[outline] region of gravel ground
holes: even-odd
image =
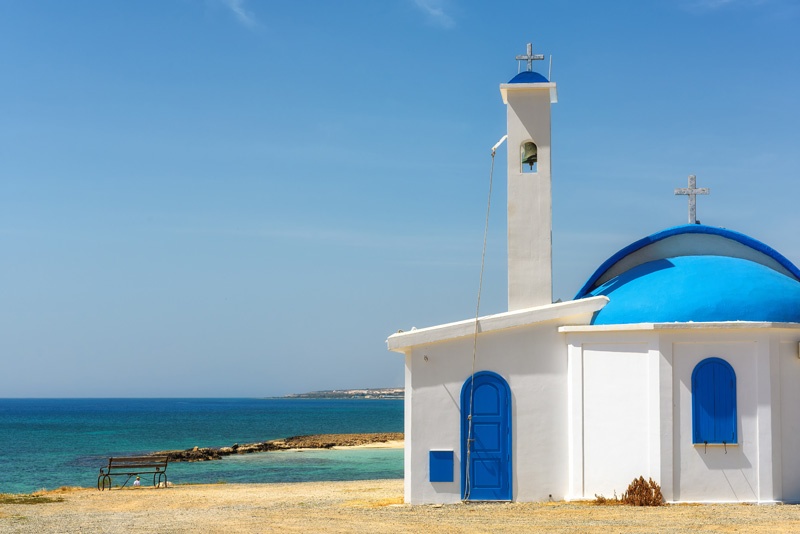
[[[440,506],[411,506],[402,504],[402,480],[282,484],[233,484],[176,486],[164,489],[134,488],[101,492],[91,489],[48,492],[45,496],[64,501],[33,504],[0,504],[0,532],[127,532],[148,530],[152,532],[370,532],[513,532],[539,530],[554,532],[800,532],[800,505],[677,505],[654,508],[640,508],[621,506],[597,506],[587,503],[522,503],[460,504]]]

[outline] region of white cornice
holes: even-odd
[[[597,296],[583,299],[518,310],[478,318],[478,333],[485,333],[520,327],[570,316],[593,313],[603,308],[608,302],[608,298],[604,296]],[[399,352],[412,347],[475,335],[475,318],[457,322],[392,334],[387,340],[387,346],[389,350]]]
[[[733,321],[729,322],[687,322],[665,323],[648,323],[605,325],[593,325],[563,326],[558,329],[560,333],[570,333],[581,332],[585,333],[602,332],[672,330],[700,330],[723,329],[787,329],[791,330],[800,329],[800,323],[760,322]]]
[[[539,83],[519,83],[501,84],[500,88],[502,99],[504,104],[508,104],[507,97],[509,91],[521,91],[526,90],[528,91],[540,89],[545,89],[549,90],[551,103],[557,103],[558,100],[556,82],[541,82]]]

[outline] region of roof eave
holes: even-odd
[[[604,296],[598,296],[578,300],[552,304],[501,313],[478,318],[477,327],[479,334],[526,326],[576,315],[591,314],[603,308],[610,300]],[[474,335],[476,326],[474,318],[462,321],[391,334],[386,342],[389,351],[404,352],[409,349],[417,346],[452,340]]]
[[[563,326],[558,329],[560,333],[593,332],[647,331],[664,330],[697,330],[720,329],[779,329],[796,330],[800,329],[800,323],[786,322],[733,321],[724,322],[686,322],[652,323],[615,324],[607,325],[587,325]]]
[[[553,103],[558,103],[557,87],[555,82],[538,82],[534,83],[509,83],[500,85],[501,96],[504,104],[508,104],[508,92],[528,90],[545,89],[549,90],[550,102]]]

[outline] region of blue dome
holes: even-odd
[[[548,82],[547,78],[540,74],[536,72],[532,71],[523,71],[518,74],[508,82],[509,84],[522,83],[546,83]]]
[[[763,243],[743,234],[722,228],[694,224],[670,228],[643,238],[622,249],[607,260],[597,269],[578,293],[574,299],[603,295],[609,298],[608,304],[594,316],[592,324],[620,324],[674,322],[716,322],[739,321],[774,322],[800,322],[800,270],[781,254]]]
[[[800,282],[761,264],[741,258],[720,256],[682,256],[643,263],[610,279],[590,292],[587,296],[606,295],[610,302],[594,316],[592,323],[597,325],[672,322],[714,322],[733,321],[800,322]]]

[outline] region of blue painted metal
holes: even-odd
[[[547,78],[540,74],[536,72],[532,71],[523,71],[518,74],[508,82],[509,84],[522,83],[546,83],[548,82]]]
[[[639,265],[613,278],[590,292],[591,296],[606,295],[610,302],[593,317],[592,324],[598,325],[643,323],[753,321],[794,323],[800,321],[800,282],[758,263],[738,258],[719,256],[683,256],[653,261]]]
[[[511,448],[512,440],[511,397],[509,385],[500,375],[489,371],[480,371],[466,381],[461,392],[461,490],[463,499],[478,501],[512,500],[512,467]],[[469,416],[472,412],[472,441],[468,444]],[[470,482],[468,494],[466,484],[467,470]],[[474,390],[471,384],[474,379]],[[472,395],[472,409],[470,400]]]
[[[432,451],[429,451],[429,482],[453,482],[454,478],[454,451]]]
[[[622,324],[670,322],[761,321],[770,322],[800,322],[800,283],[760,264],[743,259],[717,256],[684,256],[645,263],[625,272],[592,291],[591,295],[606,295],[611,301],[593,317],[592,324]]]
[[[781,265],[797,279],[800,280],[800,269],[778,252],[767,245],[744,234],[727,229],[696,224],[688,224],[666,229],[639,240],[625,247],[613,255],[596,270],[575,296],[576,300],[588,296],[596,286],[596,282],[614,265],[625,257],[646,246],[666,238],[682,234],[704,234],[720,236],[740,243],[766,255]]]
[[[693,443],[698,444],[726,444],[737,443],[736,379],[734,371],[730,364],[721,358],[711,357],[704,360],[697,364],[692,374],[692,401]]]

